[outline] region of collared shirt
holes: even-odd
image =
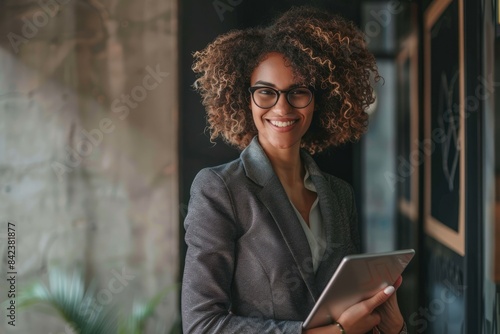
[[[324,232],[320,210],[318,197],[316,197],[309,214],[309,227],[300,213],[290,201],[299,220],[307,238],[311,251],[314,271],[316,271],[326,248],[326,244],[324,238]],[[317,192],[309,172],[306,167],[306,173],[304,177],[304,184],[305,188],[316,193]]]

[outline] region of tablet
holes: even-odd
[[[388,286],[393,284],[402,273],[405,268],[413,257],[415,252],[413,249],[402,250],[383,253],[361,254],[351,255],[345,256],[339,266],[322,293],[303,325],[303,329],[309,329],[330,324],[334,322],[349,307],[361,301],[371,297]]]

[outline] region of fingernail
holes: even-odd
[[[384,289],[384,293],[387,295],[391,295],[395,290],[396,289],[392,286],[389,286]]]

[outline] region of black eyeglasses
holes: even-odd
[[[257,106],[263,109],[268,109],[276,105],[278,101],[281,94],[285,94],[287,100],[290,105],[295,108],[299,109],[307,107],[311,103],[313,96],[313,92],[310,88],[306,87],[297,87],[287,90],[278,90],[270,87],[264,86],[253,86],[248,88],[254,102]]]

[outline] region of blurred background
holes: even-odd
[[[0,2],[0,285],[0,333],[180,333],[179,293],[185,249],[183,224],[192,180],[200,168],[221,164],[238,157],[239,152],[221,142],[210,144],[201,98],[193,90],[192,53],[203,48],[221,33],[266,23],[293,5],[309,4],[353,20],[365,34],[369,49],[375,54],[383,80],[375,85],[377,101],[368,111],[371,117],[368,131],[361,141],[330,149],[315,158],[322,169],[351,183],[355,189],[364,251],[375,252],[414,247],[417,255],[405,272],[399,299],[410,333],[500,333],[500,115],[498,111],[500,76],[500,0],[434,0],[412,1],[338,0],[283,1],[241,0],[5,0]]]

